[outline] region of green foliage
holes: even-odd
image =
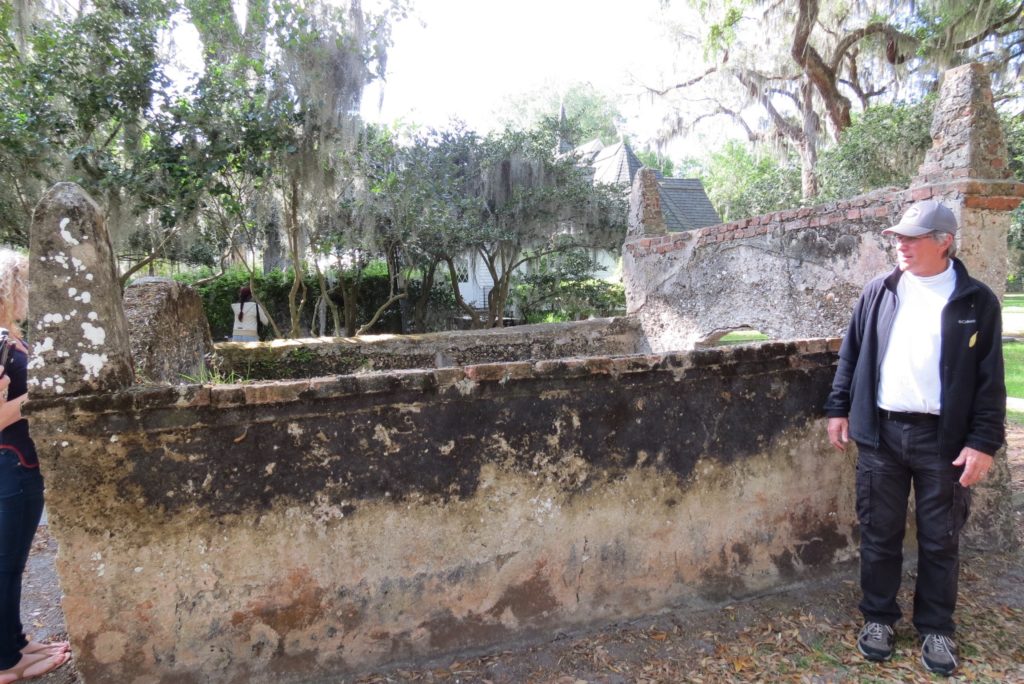
[[[709,155],[703,163],[704,170],[701,176],[709,198],[721,217],[726,222],[788,208],[799,206],[801,202],[800,166],[791,162],[781,164],[773,157],[752,152],[744,143],[730,140],[725,146]]]
[[[237,302],[239,289],[249,284],[249,272],[239,267],[227,270],[223,276],[198,286],[193,283],[210,275],[208,270],[201,269],[187,273],[175,275],[175,279],[195,286],[201,298],[214,342],[230,338],[233,327],[233,314],[231,304]],[[292,284],[293,273],[276,269],[266,274],[257,273],[254,277],[256,295],[279,326],[289,322],[288,305],[288,294]],[[380,306],[389,298],[389,280],[386,264],[374,261],[362,271],[359,284],[359,321],[368,321]],[[371,332],[402,332],[402,315],[399,306],[393,306],[378,321]],[[319,329],[315,298],[311,298],[300,312],[301,329],[305,335]],[[430,305],[442,321],[454,310],[450,294],[440,291],[432,295]],[[342,302],[338,282],[339,278],[354,278],[353,272],[339,273],[333,271],[327,274],[328,281],[334,284],[329,293],[333,301],[340,306]],[[311,292],[318,292],[315,274],[307,273],[304,280]],[[418,284],[414,282],[410,286],[413,294],[418,295]],[[263,328],[260,335],[265,338],[271,331]]]
[[[528,323],[578,320],[593,316],[600,317],[625,314],[625,295],[623,285],[616,283],[611,283],[592,277],[597,265],[584,250],[574,250],[539,258],[532,265],[528,274],[516,275],[511,298],[522,315]]]
[[[931,96],[918,103],[898,105],[877,105],[854,117],[853,124],[842,133],[838,143],[822,152],[817,167],[820,188],[819,201],[827,201],[857,195],[873,189],[888,186],[905,187],[916,173],[931,145],[930,128],[935,98]]]
[[[749,3],[740,3],[741,6],[731,6],[727,1],[725,11],[721,21],[708,24],[704,55],[705,60],[712,56],[717,56],[727,52],[730,46],[735,42],[737,34],[736,28],[743,18],[743,6]],[[702,3],[706,7],[707,3]]]
[[[661,172],[664,177],[673,177],[674,165],[670,158],[661,156],[659,153],[649,150],[645,150],[640,152],[635,152],[638,159],[647,167]]]
[[[617,142],[625,120],[614,98],[598,90],[591,83],[574,83],[562,90],[549,86],[508,99],[502,111],[502,122],[507,128],[526,129],[542,127],[553,127],[558,121],[560,107],[564,106],[568,125],[562,133],[571,146],[576,146],[596,138],[606,145]]]
[[[145,123],[154,110],[155,94],[168,84],[158,48],[159,35],[176,9],[174,0],[142,0],[132,3],[98,0],[75,13],[46,15],[41,12],[28,35],[18,34],[8,13],[0,26],[0,224],[0,239],[24,245],[32,208],[47,185],[62,179],[78,182],[96,198],[121,192],[130,183],[136,152],[145,145]]]

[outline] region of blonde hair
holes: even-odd
[[[7,327],[12,334],[21,337],[21,331],[19,325],[20,321],[15,320],[15,312],[18,308],[19,301],[27,306],[28,290],[28,275],[29,263],[26,256],[10,248],[0,248],[0,327]]]

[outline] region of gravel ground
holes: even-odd
[[[855,567],[849,567],[830,577],[788,592],[761,597],[702,612],[672,612],[583,632],[554,635],[550,642],[410,668],[396,668],[350,680],[362,684],[401,682],[444,682],[588,684],[699,682],[930,682],[943,680],[923,673],[913,631],[907,620],[897,626],[897,652],[892,661],[883,664],[867,663],[855,652],[855,636],[860,623]],[[991,554],[964,553],[958,613],[963,668],[950,682],[1024,683],[1024,550]],[[54,564],[56,544],[43,525],[38,533],[29,562],[23,598],[23,619],[40,641],[66,637]],[[1015,494],[1018,537],[1024,541],[1024,428],[1010,428],[1009,456]],[[71,684],[79,681],[72,662],[59,671],[34,681],[44,684]],[[907,573],[900,603],[909,607],[913,573]]]

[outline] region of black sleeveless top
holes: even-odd
[[[22,466],[33,468],[39,467],[35,445],[29,433],[28,421],[23,418],[0,431],[0,448],[13,450],[17,455]],[[7,395],[9,401],[27,393],[27,355],[20,350],[13,347],[7,362],[5,374],[9,376],[10,382]]]

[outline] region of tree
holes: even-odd
[[[934,97],[928,97],[918,103],[902,105],[879,104],[853,116],[853,120],[837,144],[823,151],[817,168],[821,187],[819,199],[826,201],[861,194],[873,189],[886,186],[906,187],[916,174],[932,142],[930,134]]]
[[[1024,63],[1024,27],[1020,24],[1024,3],[998,0],[967,3],[936,0],[910,5],[883,0],[851,4],[816,0],[798,0],[796,4],[756,2],[700,2],[700,17],[709,27],[707,35],[698,37],[679,31],[680,38],[704,46],[705,63],[669,85],[649,88],[659,96],[674,98],[679,107],[665,134],[673,137],[706,117],[724,115],[738,123],[754,143],[784,140],[800,155],[804,200],[818,196],[818,153],[825,135],[838,140],[853,121],[854,101],[862,112],[877,102],[895,102],[905,94],[916,101],[933,86],[940,71],[956,61],[979,60],[991,65],[998,101],[1019,98],[1022,91],[1017,75]],[[743,111],[753,103],[765,119],[752,126]],[[783,42],[772,40],[775,35],[787,36]]]
[[[576,146],[596,138],[606,145],[619,141],[625,120],[614,98],[598,90],[591,83],[574,83],[563,89],[549,85],[521,95],[507,98],[506,104],[502,109],[501,121],[506,129],[526,130],[543,126],[552,126],[563,110],[570,125],[567,129],[570,146]]]
[[[671,159],[662,155],[658,152],[650,150],[643,150],[636,153],[637,158],[647,167],[659,171],[664,177],[673,177],[674,165]]]
[[[20,21],[7,3],[0,12],[0,172],[5,182],[0,201],[0,229],[8,241],[24,243],[32,208],[45,188],[58,180],[76,181],[105,206],[111,234],[116,237],[126,233],[135,213],[133,186],[137,158],[146,145],[147,122],[167,80],[157,40],[178,6],[171,0],[142,0],[132,3],[98,0],[80,11],[51,14],[38,12],[31,22]]]
[[[459,306],[477,326],[501,327],[514,276],[519,268],[549,255],[581,247],[620,243],[625,226],[626,212],[623,188],[593,185],[574,157],[557,154],[558,128],[542,127],[526,132],[507,130],[484,141],[481,166],[482,180],[478,197],[482,200],[481,211],[468,216],[466,241],[488,270],[493,283],[488,299],[488,310],[481,320],[459,293],[456,267],[452,255],[447,258],[450,281]]]
[[[722,219],[727,222],[746,217],[758,215],[798,205],[800,196],[800,171],[797,165],[789,161],[780,162],[770,155],[750,151],[747,146],[738,141],[730,141],[721,149],[707,156],[701,176],[709,198]]]

